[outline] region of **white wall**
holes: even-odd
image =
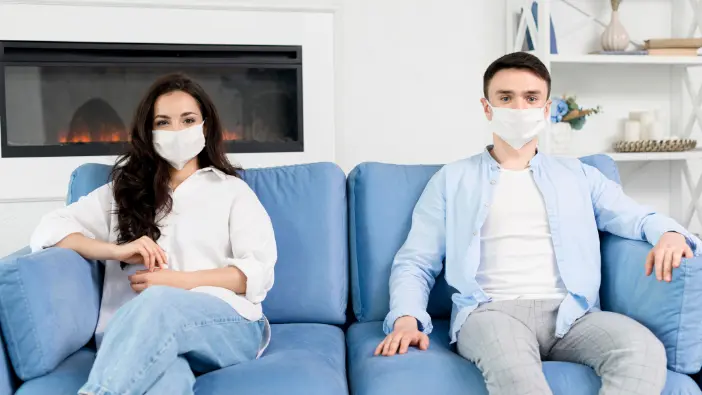
[[[363,161],[378,161],[398,163],[443,163],[475,153],[483,148],[485,139],[485,122],[479,102],[482,92],[482,75],[489,63],[505,52],[504,5],[502,1],[426,0],[352,0],[344,2],[343,81],[343,124],[337,139],[336,161],[346,170]]]

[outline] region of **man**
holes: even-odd
[[[390,279],[390,309],[383,326],[387,336],[376,349],[376,355],[388,356],[406,353],[410,345],[426,351],[432,325],[426,309],[429,293],[445,259],[446,279],[455,290],[450,331],[451,343],[457,342],[457,351],[482,371],[490,395],[551,394],[541,368],[541,359],[575,362],[591,366],[602,379],[601,394],[660,394],[666,380],[666,357],[663,345],[647,328],[625,316],[599,310],[600,263],[599,230],[630,239],[647,241],[655,246],[642,266],[647,276],[654,272],[658,280],[671,281],[671,269],[679,267],[682,257],[692,257],[701,241],[669,218],[638,205],[623,193],[620,186],[578,159],[549,157],[537,151],[537,134],[546,127],[550,113],[550,74],[538,58],[526,53],[512,53],[498,59],[485,71],[483,107],[495,142],[481,154],[444,166],[430,181],[415,207],[410,233],[395,258]]]

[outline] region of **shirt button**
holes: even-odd
[[[492,185],[493,185],[497,182],[495,180],[491,180],[490,183]]]

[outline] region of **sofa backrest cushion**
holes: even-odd
[[[273,323],[290,323],[294,322],[340,324],[345,323],[348,294],[348,260],[346,182],[345,173],[333,163],[315,163],[311,164],[244,170],[241,176],[256,193],[272,220],[278,249],[278,260],[275,267],[275,284],[263,303],[265,316]],[[67,202],[72,203],[93,190],[108,182],[110,167],[105,165],[87,164],[81,166],[72,173]]]

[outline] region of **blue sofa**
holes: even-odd
[[[335,164],[323,163],[246,171],[243,177],[257,194],[271,217],[279,250],[274,289],[269,293],[264,303],[264,310],[272,325],[272,340],[264,356],[255,361],[209,373],[196,378],[195,391],[199,394],[302,394],[323,395],[348,393],[343,325],[347,315],[348,281],[346,177]],[[52,248],[32,255],[25,250],[0,261],[0,322],[5,346],[0,361],[0,394],[37,395],[74,395],[86,380],[95,355],[94,346],[89,344],[96,324],[102,278],[100,265],[85,260],[71,250]],[[69,204],[108,181],[108,166],[91,165],[80,166],[72,175],[68,195]],[[4,351],[12,362],[11,368]]]
[[[440,278],[432,293],[428,309],[435,323],[430,350],[389,358],[371,356],[383,336],[381,324],[388,308],[388,280],[392,258],[409,231],[412,209],[427,182],[440,166],[409,166],[368,163],[357,166],[346,179],[339,168],[329,163],[247,170],[244,177],[258,195],[272,218],[279,247],[275,286],[264,303],[264,311],[273,324],[273,340],[267,352],[259,360],[199,376],[195,389],[197,394],[349,394],[363,395],[382,394],[487,394],[480,371],[449,348],[447,320],[450,313],[450,287]],[[102,273],[99,266],[65,249],[53,248],[32,255],[26,250],[0,260],[0,325],[3,337],[0,359],[0,394],[74,394],[87,377],[95,352],[90,340],[96,323]],[[688,375],[699,371],[702,360],[702,294],[702,259],[687,260],[675,274],[672,284],[663,284],[643,276],[642,263],[650,245],[602,234],[603,274],[601,294],[602,308],[629,315],[648,326],[663,341],[667,349],[670,369],[664,395],[701,395],[702,391]],[[601,382],[590,368],[575,364],[546,361],[543,368],[555,395],[596,395]],[[107,181],[107,167],[99,165],[83,165],[72,174],[67,201],[72,202]],[[615,164],[605,156],[583,158],[614,180],[619,181]],[[348,321],[346,309],[350,283],[353,311]]]

